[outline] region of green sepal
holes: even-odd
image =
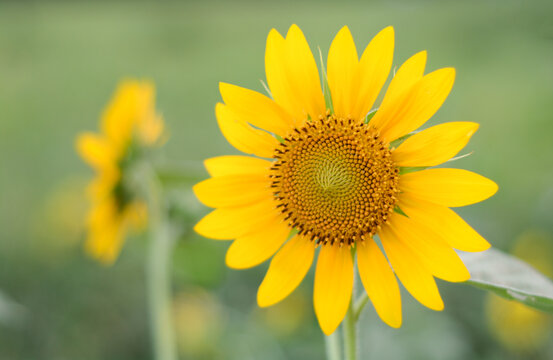
[[[368,124],[370,121],[374,116],[378,110],[378,108],[371,110],[366,116],[363,123]]]
[[[400,175],[404,175],[409,173],[418,171],[426,169],[428,167],[400,167],[399,174]]]
[[[326,73],[323,59],[322,52],[320,48],[318,48],[320,57],[321,70],[322,78],[322,85],[323,95],[325,100],[325,104],[328,110],[329,108],[332,114],[334,112],[332,100],[332,99],[328,82],[327,74]]]

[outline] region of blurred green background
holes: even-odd
[[[463,153],[475,152],[453,165],[479,172],[498,182],[501,191],[489,201],[459,211],[495,247],[509,251],[519,242],[531,242],[528,262],[552,259],[553,234],[553,1],[410,1],[320,2],[223,2],[0,2],[0,359],[151,359],[144,281],[146,239],[130,238],[114,267],[102,267],[83,254],[83,217],[87,205],[82,191],[92,173],[74,152],[74,138],[82,130],[97,130],[99,115],[122,77],[150,78],[157,84],[158,106],[165,117],[171,138],[163,150],[168,161],[190,169],[191,176],[206,177],[200,161],[206,157],[235,152],[219,133],[214,115],[219,80],[262,91],[265,39],[272,26],[284,34],[293,22],[302,28],[315,53],[319,45],[325,57],[334,34],[344,25],[349,25],[360,52],[379,30],[390,24],[396,29],[395,66],[419,50],[429,50],[428,71],[449,65],[458,69],[454,91],[431,122],[474,120],[482,125]],[[257,309],[254,295],[268,264],[246,271],[233,271],[224,267],[224,253],[228,244],[200,238],[189,231],[194,215],[182,225],[187,230],[176,246],[173,271],[174,309],[181,359],[322,359],[324,342],[312,310],[312,274],[291,297],[270,309]],[[386,327],[369,306],[361,319],[360,350],[376,359],[553,359],[552,322],[549,315],[514,316],[509,307],[496,307],[482,290],[439,282],[446,306],[440,314],[421,307],[404,291],[404,325],[399,331]],[[193,211],[203,212],[186,187],[177,192]],[[497,325],[514,333],[503,336]],[[532,335],[537,325],[541,337]],[[489,313],[490,308],[504,309]]]

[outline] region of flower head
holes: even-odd
[[[91,207],[87,221],[88,234],[86,249],[92,256],[105,263],[112,263],[118,255],[125,237],[129,229],[140,229],[146,224],[147,209],[128,175],[129,170],[147,148],[154,146],[160,140],[164,127],[163,119],[155,112],[154,88],[149,82],[127,81],[120,84],[111,102],[106,109],[101,120],[101,134],[83,133],[77,138],[77,149],[82,158],[96,171],[97,175],[90,185],[87,192],[91,201]]]
[[[240,151],[255,156],[225,156],[209,159],[205,163],[211,178],[195,185],[195,194],[204,204],[215,209],[196,225],[196,232],[213,239],[235,239],[226,255],[227,266],[238,269],[252,267],[274,256],[258,292],[258,304],[263,307],[275,304],[290,294],[307,274],[319,247],[314,286],[314,308],[323,333],[331,334],[344,318],[352,297],[355,256],[363,285],[381,319],[392,327],[399,327],[402,323],[400,294],[396,276],[417,300],[431,309],[441,310],[444,306],[433,277],[451,281],[465,281],[471,276],[454,250],[483,251],[490,245],[449,207],[464,206],[481,201],[493,195],[498,188],[494,182],[469,171],[449,168],[425,169],[443,163],[457,154],[466,144],[479,125],[469,122],[452,122],[435,126],[414,134],[441,106],[453,86],[455,71],[449,67],[424,74],[427,52],[421,52],[408,59],[396,72],[378,110],[371,112],[375,101],[389,74],[393,59],[394,30],[386,27],[370,42],[360,59],[348,27],[341,28],[329,50],[326,70],[332,103],[326,104],[316,63],[305,37],[297,26],[292,25],[285,39],[274,28],[268,35],[265,57],[266,78],[272,98],[238,86],[221,83],[220,89],[224,103],[216,105],[216,116],[223,135]],[[380,239],[384,253],[376,241]]]

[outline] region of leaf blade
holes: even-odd
[[[517,301],[529,306],[546,312],[553,313],[553,282],[528,264],[512,256],[493,248],[483,252],[475,253],[458,252],[471,275],[471,279],[466,282],[466,284],[491,291],[498,295],[508,299]]]

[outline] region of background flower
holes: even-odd
[[[77,139],[76,146],[80,156],[96,171],[96,176],[89,185],[87,191],[92,205],[87,218],[87,236],[86,249],[92,256],[105,263],[112,263],[118,255],[129,230],[142,230],[147,224],[147,212],[146,199],[143,193],[144,184],[141,184],[135,169],[147,152],[148,148],[158,142],[163,132],[163,121],[155,109],[153,85],[145,82],[125,81],[118,88],[111,102],[105,110],[100,123],[101,127],[100,134],[82,133]]]

